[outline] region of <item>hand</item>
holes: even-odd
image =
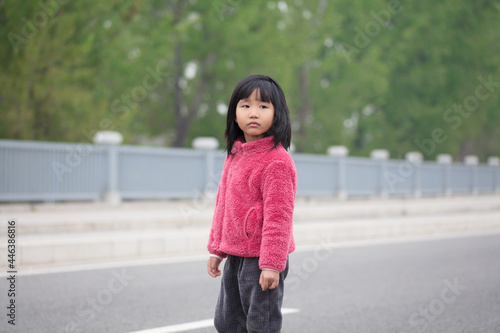
[[[221,271],[219,270],[219,266],[221,262],[221,260],[215,257],[210,257],[207,264],[207,270],[209,275],[215,278],[220,275],[221,275]]]
[[[262,287],[262,291],[264,291],[268,289],[273,289],[277,287],[279,283],[279,273],[274,271],[268,270],[262,270],[260,277],[259,283]]]

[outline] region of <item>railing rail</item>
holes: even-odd
[[[0,140],[0,202],[17,202],[100,200],[114,201],[125,200],[194,198],[207,191],[215,191],[219,182],[226,153],[219,150],[165,148],[119,145],[106,145]],[[404,197],[470,195],[486,193],[500,193],[500,169],[498,165],[425,162],[411,162],[407,160],[376,159],[359,157],[301,154],[292,154],[298,173],[298,196],[336,196],[340,198],[365,196],[374,197]]]

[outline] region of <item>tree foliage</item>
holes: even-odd
[[[500,154],[500,96],[500,5],[494,0],[432,2],[428,1],[366,0],[358,1],[334,0],[243,1],[239,0],[173,0],[165,1],[107,0],[98,2],[57,0],[17,2],[13,0],[0,1],[1,64],[0,83],[0,138],[60,141],[90,141],[97,130],[117,130],[123,133],[127,143],[160,144],[171,146],[189,146],[195,136],[215,136],[222,144],[227,104],[235,84],[247,74],[262,73],[275,77],[285,90],[292,115],[293,140],[298,152],[323,153],[329,145],[347,145],[353,155],[367,155],[371,149],[386,148],[396,159],[409,151],[421,151],[426,159],[434,159],[437,154],[448,153],[459,159],[468,154],[476,154],[483,158]]]

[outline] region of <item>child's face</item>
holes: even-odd
[[[264,133],[270,129],[274,118],[274,104],[261,101],[259,92],[256,88],[247,99],[243,99],[239,101],[236,107],[236,121],[240,128],[244,134],[246,142],[254,141],[262,138]]]

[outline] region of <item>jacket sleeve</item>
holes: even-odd
[[[293,238],[293,214],[297,183],[295,166],[290,157],[290,161],[276,161],[271,163],[264,171],[261,187],[262,186],[264,217],[263,223],[259,265],[260,268],[270,268],[281,272],[285,269],[290,245]]]
[[[227,156],[224,165],[223,171],[219,185],[216,199],[216,203],[208,242],[207,247],[209,253],[216,255],[222,258],[227,257],[227,254],[223,252],[217,250],[220,240],[220,234],[222,227],[221,215],[223,210],[222,208],[223,204],[223,198],[221,198],[223,190],[224,190],[227,177],[227,169],[228,161]]]
[[[217,211],[220,205],[219,200],[221,189],[220,185],[219,187],[216,202],[216,206],[212,223],[212,226],[210,231],[208,244],[207,247],[209,253],[212,254],[216,255],[222,258],[226,258],[227,254],[223,252],[216,250],[217,246],[217,244],[220,240],[221,239],[215,239],[214,234],[219,232],[220,234],[220,227],[221,229],[220,221],[217,219],[218,217]]]

